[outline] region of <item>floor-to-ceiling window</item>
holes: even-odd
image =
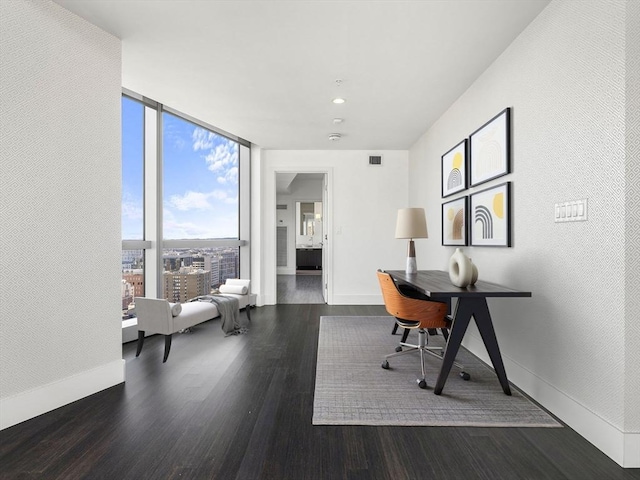
[[[135,316],[134,303],[134,297],[145,295],[144,274],[144,254],[145,250],[144,235],[144,124],[145,108],[144,104],[129,97],[122,96],[122,221],[121,228],[123,245],[122,254],[122,320]]]
[[[123,214],[123,318],[130,318],[135,312],[133,299],[137,296],[165,298],[173,302],[184,302],[199,295],[208,294],[228,278],[249,277],[249,182],[250,146],[248,142],[223,132],[198,120],[127,91],[122,99],[123,127]]]
[[[237,142],[172,113],[164,112],[162,119],[163,132],[162,141],[163,170],[162,207],[164,249],[163,253],[164,279],[164,297],[174,302],[183,302],[198,295],[207,294],[229,278],[239,278],[240,249],[237,243],[240,239],[239,208],[239,146]],[[210,243],[207,247],[202,241]]]

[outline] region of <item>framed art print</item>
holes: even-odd
[[[465,196],[442,204],[442,245],[449,245],[466,246],[468,243],[467,235],[468,197]]]
[[[509,173],[510,169],[511,136],[510,134],[511,112],[510,108],[506,108],[480,128],[471,134],[469,147],[470,167],[470,185],[475,186]]]
[[[467,172],[466,168],[467,160],[467,138],[446,153],[441,158],[441,173],[442,195],[443,198],[466,189],[467,187]]]
[[[494,246],[511,247],[511,182],[507,182],[470,195],[470,213],[472,220],[470,228],[471,246]]]

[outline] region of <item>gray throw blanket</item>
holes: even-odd
[[[189,301],[207,301],[216,305],[221,318],[222,328],[226,335],[226,336],[230,335],[245,334],[248,330],[248,321],[241,321],[241,318],[239,314],[239,302],[237,298],[234,297],[217,294],[215,295],[207,295],[199,296]]]

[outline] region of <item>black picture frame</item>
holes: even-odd
[[[470,135],[469,140],[469,186],[476,186],[507,174],[511,172],[511,108],[507,107]]]
[[[511,221],[512,201],[511,194],[512,187],[511,182],[506,182],[469,195],[470,197],[469,214],[471,218],[469,225],[470,246],[511,247],[512,242]]]
[[[441,240],[443,246],[467,246],[469,237],[468,218],[468,195],[443,203],[441,208],[442,216],[442,235]]]
[[[468,141],[466,138],[441,156],[441,190],[442,198],[444,198],[467,189],[467,175]]]

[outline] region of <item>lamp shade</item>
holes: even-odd
[[[424,208],[405,208],[398,210],[395,238],[402,239],[424,238],[428,238],[428,233]]]

